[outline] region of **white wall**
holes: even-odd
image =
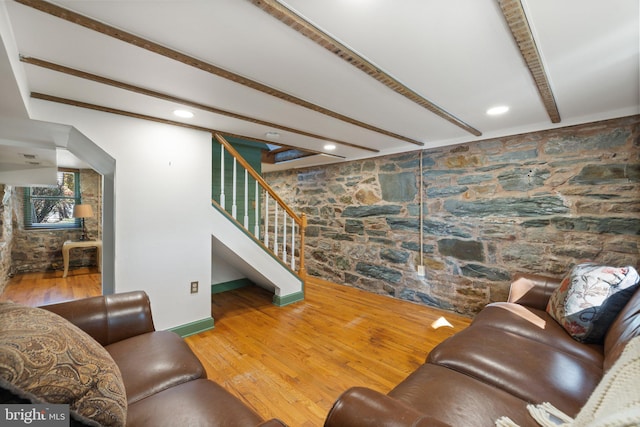
[[[210,222],[215,228],[215,234],[212,240],[212,274],[214,283],[222,283],[218,280],[218,269],[223,270],[223,274],[228,274],[229,280],[233,280],[233,271],[242,272],[243,276],[249,279],[255,284],[274,292],[276,296],[284,297],[302,293],[303,281],[285,267],[273,256],[259,246],[243,231],[238,227],[229,224],[227,217],[213,207],[210,211]],[[220,269],[225,263],[228,267]]]
[[[122,292],[139,289],[145,290],[150,295],[156,329],[165,329],[183,325],[210,317],[211,247],[210,201],[211,197],[211,134],[202,132],[32,99],[30,107],[32,118],[73,125],[116,160],[115,183],[115,292]],[[190,294],[190,281],[200,281],[200,293]]]
[[[221,248],[222,243],[214,236],[211,236],[211,243],[212,248],[211,255],[211,285],[215,285],[247,278],[245,273],[239,271],[223,258],[219,255],[222,247]]]

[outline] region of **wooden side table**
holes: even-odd
[[[70,240],[63,243],[62,251],[64,268],[63,278],[67,277],[69,265],[69,251],[74,248],[97,247],[97,263],[98,271],[101,271],[102,255],[102,241],[98,240],[90,241],[70,241]]]

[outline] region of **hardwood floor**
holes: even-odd
[[[93,268],[82,268],[71,270],[66,278],[62,278],[63,271],[52,271],[37,273],[20,274],[10,279],[0,297],[0,301],[9,300],[29,306],[36,306],[83,298],[102,294],[101,283],[101,275],[94,266]]]
[[[386,393],[422,363],[433,346],[467,326],[471,320],[458,315],[332,283],[310,277],[305,290],[305,300],[285,307],[277,307],[272,304],[272,293],[258,287],[249,287],[212,295],[212,315],[215,321],[215,329],[185,339],[203,363],[209,377],[237,396],[264,418],[278,418],[291,426],[321,426],[333,403],[343,391],[352,386],[366,386]],[[76,270],[64,280],[59,272],[17,276],[10,281],[0,299],[8,299],[34,306],[100,294],[100,276],[96,271]],[[452,326],[436,327],[444,318]]]
[[[260,288],[249,287],[212,296],[212,314],[215,320],[215,329],[186,339],[206,367],[209,377],[240,398],[265,418],[277,417],[291,426],[321,426],[333,403],[343,391],[352,386],[366,386],[386,393],[422,363],[432,347],[469,324],[470,319],[419,305],[311,278],[307,283],[305,300],[285,307],[276,307],[271,302],[272,294]],[[444,317],[453,327],[434,328],[432,324]]]

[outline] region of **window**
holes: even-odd
[[[80,192],[79,173],[75,171],[64,170],[57,173],[57,184],[52,186],[29,187],[24,189],[24,206],[25,228],[79,228],[81,225],[79,218],[73,218],[73,209],[75,204],[80,204]]]

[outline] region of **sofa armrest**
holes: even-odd
[[[533,308],[545,310],[550,297],[553,292],[560,284],[562,279],[553,278],[540,275],[528,274],[524,274],[520,273],[515,276],[510,288],[508,301]]]
[[[438,420],[429,417],[419,412],[402,402],[398,400],[373,390],[362,387],[353,387],[344,392],[334,404],[325,421],[324,427],[342,427],[346,426],[353,427],[402,427],[406,426],[425,427],[450,427],[449,425]]]
[[[49,305],[39,307],[55,313],[66,319],[84,331],[104,346],[135,336],[155,331],[151,311],[150,302],[147,294],[143,290],[124,293],[93,297]]]

